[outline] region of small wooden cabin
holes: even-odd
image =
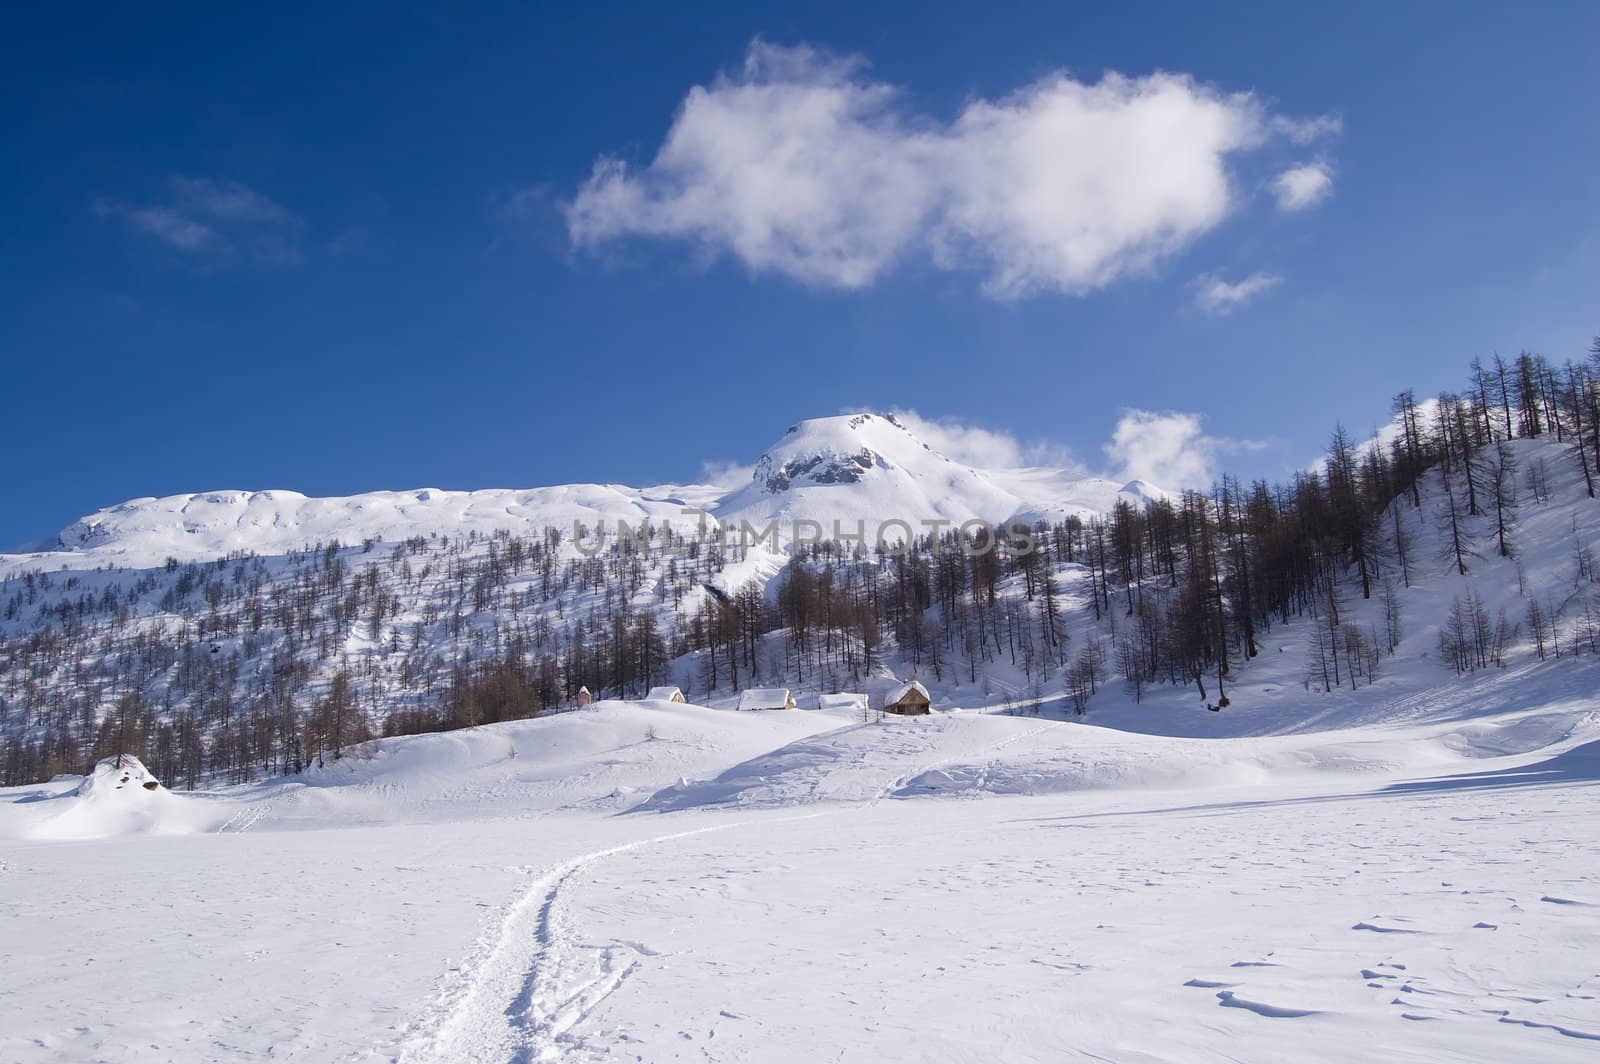
[[[592,700],[592,696],[589,690],[586,686],[581,686],[577,694],[575,702],[578,707],[584,707],[590,704]]]
[[[918,682],[913,680],[899,685],[887,692],[884,699],[883,708],[885,712],[903,715],[927,715],[930,711],[931,700],[926,688]]]
[[[796,709],[796,703],[789,689],[747,689],[741,695],[738,706],[739,710],[759,710]]]
[[[664,701],[676,703],[686,703],[686,699],[680,689],[675,686],[651,687],[645,696],[646,701]]]
[[[868,700],[866,694],[851,692],[842,692],[831,694],[820,694],[817,708],[824,710],[846,710],[854,712],[862,712],[868,710]]]

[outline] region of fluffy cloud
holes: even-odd
[[[913,113],[897,88],[868,78],[863,60],[755,41],[740,71],[690,90],[654,159],[642,169],[603,157],[566,209],[569,237],[580,248],[632,236],[684,240],[712,254],[732,254],[755,272],[779,273],[818,287],[866,287],[910,253],[921,251],[942,269],[981,269],[987,294],[1010,299],[1045,290],[1080,294],[1150,269],[1221,223],[1236,203],[1228,160],[1279,136],[1295,140],[1326,135],[1325,124],[1272,116],[1251,93],[1227,94],[1185,76],[1160,73],[1136,79],[1110,73],[1093,85],[1053,72],[999,100],[972,99],[950,123]]]
[[[1263,443],[1206,435],[1200,414],[1173,411],[1163,412],[1127,409],[1116,424],[1111,441],[1103,448],[1119,479],[1126,481],[1139,479],[1163,488],[1205,488],[1219,474],[1219,461],[1224,456],[1263,448]]]
[[[727,460],[715,460],[702,463],[700,478],[700,483],[715,486],[727,491],[731,491],[744,486],[753,478],[754,466],[750,464],[742,464]]]
[[[297,214],[239,182],[175,176],[168,180],[168,197],[161,203],[140,205],[102,199],[93,204],[97,216],[121,220],[131,231],[156,239],[189,256],[213,261],[249,261],[273,265],[300,261],[305,224]]]
[[[1279,174],[1271,184],[1280,210],[1290,212],[1302,210],[1320,203],[1331,195],[1333,186],[1333,176],[1329,166],[1322,162],[1314,162],[1294,167]]]
[[[1259,295],[1280,283],[1281,279],[1278,275],[1258,272],[1238,282],[1228,282],[1217,276],[1208,274],[1197,277],[1192,284],[1195,305],[1204,314],[1214,317],[1225,316],[1242,307]]]
[[[927,418],[912,410],[898,409],[891,412],[895,419],[921,441],[936,451],[955,461],[981,469],[1008,469],[1036,465],[1046,465],[1077,469],[1078,464],[1066,447],[1041,442],[1025,443],[1011,433],[977,426],[954,418]]]
[[[1103,451],[1107,461],[1102,470],[1091,470],[1063,445],[1041,442],[1026,443],[1012,433],[949,418],[929,419],[912,410],[893,410],[893,416],[920,440],[951,459],[981,469],[1001,471],[1033,466],[1059,468],[1074,476],[1101,475],[1124,482],[1140,478],[1162,489],[1206,488],[1222,473],[1221,463],[1226,457],[1264,449],[1265,442],[1210,435],[1205,431],[1203,414],[1179,411],[1153,411],[1133,408],[1123,410]]]

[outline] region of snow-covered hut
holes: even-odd
[[[686,699],[680,689],[675,686],[659,686],[650,688],[645,697],[646,701],[664,701],[678,703],[686,703]]]
[[[851,692],[842,692],[830,694],[820,694],[817,708],[824,710],[847,710],[856,712],[865,711],[868,707],[868,700],[866,694]]]
[[[581,686],[576,697],[576,704],[579,708],[589,705],[592,700],[592,696],[589,690],[586,686]]]
[[[785,688],[770,688],[768,689],[747,689],[741,695],[738,708],[742,710],[795,709],[796,704],[790,690]]]
[[[883,708],[885,712],[903,715],[928,715],[931,700],[927,689],[917,681],[913,680],[902,683],[891,689],[885,694]]]

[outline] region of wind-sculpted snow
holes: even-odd
[[[886,718],[796,740],[705,780],[684,779],[650,796],[636,811],[671,811],[695,808],[754,808],[897,799],[1072,793],[1093,790],[1165,790],[1262,785],[1286,780],[1315,781],[1351,777],[1356,787],[1393,773],[1427,772],[1464,761],[1534,755],[1553,757],[1552,767],[1516,770],[1581,773],[1589,763],[1582,740],[1600,737],[1600,716],[1585,703],[1561,709],[1461,722],[1440,711],[1432,724],[1330,730],[1308,734],[1220,739],[1191,739],[1132,734],[1114,729],[997,714],[941,712],[928,717]]]
[[[684,780],[653,795],[636,810],[666,812],[690,808],[728,806],[743,808],[806,805],[822,802],[871,802],[896,793],[911,778],[947,761],[1001,748],[1067,726],[997,715],[956,713],[917,718],[888,718],[876,723],[853,724],[831,732],[794,742],[740,764],[706,781]]]

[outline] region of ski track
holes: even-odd
[[[739,821],[659,835],[586,853],[557,865],[537,877],[509,907],[494,937],[480,943],[479,958],[453,969],[431,1010],[411,1026],[393,1060],[401,1064],[487,1064],[498,1061],[522,1064],[553,1060],[583,1046],[570,1032],[625,981],[643,957],[655,955],[640,943],[621,941],[602,946],[581,943],[563,913],[562,892],[590,864],[618,854],[694,836],[737,828],[751,822]],[[825,810],[763,823],[784,823],[827,815]]]
[[[270,807],[269,803],[262,803],[245,807],[236,812],[226,821],[216,828],[217,833],[240,833],[248,830],[263,819],[267,814]]]

